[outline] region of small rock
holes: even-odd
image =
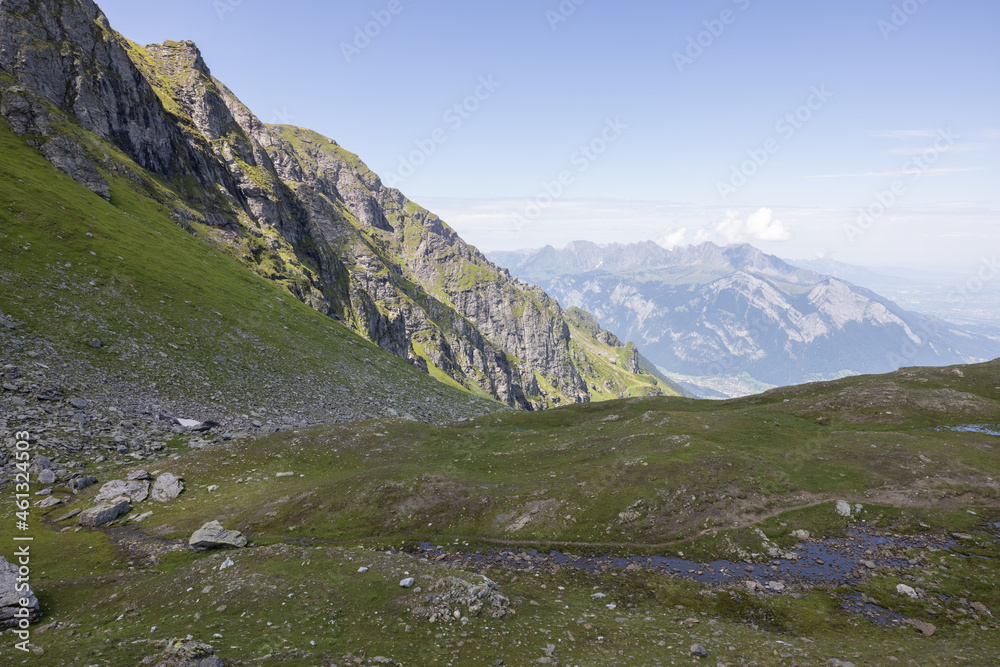
[[[50,496],[36,503],[35,506],[41,508],[47,508],[61,503],[63,501],[53,496]]]
[[[399,586],[405,588],[411,588],[415,583],[415,579],[411,577],[407,577],[400,581]]]
[[[851,518],[853,513],[853,509],[851,505],[846,501],[842,500],[838,500],[836,504],[836,511],[838,515],[848,518]]]
[[[229,557],[227,557],[224,562],[220,565],[219,570],[220,571],[224,570],[235,565],[234,561]]]
[[[282,472],[275,474],[276,478],[291,477],[295,475],[295,473],[293,472]]]
[[[914,599],[919,597],[917,591],[913,588],[905,584],[898,584],[896,588],[897,593],[908,596]]]
[[[836,658],[832,658],[827,661],[833,667],[857,667],[854,663],[847,661],[843,661]]]
[[[368,569],[370,568],[363,566],[358,568],[358,573],[364,573],[370,570]]]
[[[134,471],[128,474],[127,480],[132,481],[144,481],[151,480],[152,476],[147,471],[143,470],[137,470],[139,471]]]
[[[691,655],[698,657],[706,657],[709,655],[707,650],[703,646],[699,644],[694,644],[689,648]]]
[[[69,402],[71,406],[77,409],[82,410],[87,409],[88,403],[85,399],[77,397],[73,397]]]
[[[218,521],[210,521],[194,532],[189,540],[189,547],[195,551],[203,551],[217,548],[230,547],[242,548],[247,546],[247,538],[239,531],[225,529]]]
[[[74,493],[97,483],[98,479],[93,476],[81,476],[75,478],[70,481],[70,488]]]
[[[99,349],[103,347],[103,345],[101,341],[97,339],[92,339],[90,342],[91,347],[95,349]]]
[[[50,485],[55,483],[57,479],[55,472],[51,470],[47,469],[40,472],[38,476],[38,482],[42,484]]]
[[[924,636],[929,637],[934,635],[936,631],[936,627],[933,624],[913,619],[907,619],[905,622],[913,627]]]
[[[143,659],[142,664],[154,663],[154,667],[224,667],[223,661],[216,655],[213,647],[205,643],[190,638],[186,639],[175,639],[159,644],[165,648],[161,654]]]
[[[55,519],[56,522],[60,522],[74,517],[81,513],[82,509],[78,508],[73,510],[62,516]]]

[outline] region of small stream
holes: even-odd
[[[452,551],[427,543],[420,543],[414,555],[429,560],[478,567],[497,566],[526,570],[569,567],[590,572],[625,571],[648,571],[686,579],[713,586],[724,586],[752,581],[769,590],[780,591],[797,584],[820,585],[838,585],[855,582],[872,570],[913,568],[919,563],[899,557],[899,552],[904,549],[933,547],[947,551],[956,544],[953,540],[939,537],[887,535],[864,529],[854,529],[847,538],[833,538],[820,541],[806,540],[791,550],[798,559],[777,558],[761,563],[746,563],[724,560],[703,563],[672,556],[637,556],[625,557],[592,555],[580,556],[556,550],[544,554],[536,550],[481,549],[472,552]]]

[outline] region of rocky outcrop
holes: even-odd
[[[144,658],[140,664],[155,667],[223,667],[223,661],[216,655],[213,647],[205,643],[188,637],[187,639],[175,639],[158,643],[163,649],[162,653]]]
[[[321,312],[341,320],[385,350],[426,371],[445,374],[472,391],[488,393],[512,407],[533,408],[590,400],[590,392],[569,351],[571,334],[558,303],[537,288],[520,283],[466,243],[440,219],[387,186],[356,157],[330,139],[305,129],[264,124],[213,75],[193,42],[177,42],[140,46],[118,35],[92,0],[9,0],[0,7],[0,110],[15,132],[30,136],[51,162],[102,197],[109,196],[107,174],[127,174],[135,183],[147,178],[114,155],[118,149],[141,168],[166,179],[184,179],[185,187],[167,194],[143,193],[160,199],[181,226],[198,221],[219,230],[208,239],[227,248],[227,253]]]

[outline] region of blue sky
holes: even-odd
[[[866,265],[931,266],[972,273],[997,245],[1000,216],[1000,39],[1000,5],[993,0],[844,0],[832,4],[785,0],[715,0],[695,3],[588,0],[520,0],[461,2],[402,0],[268,3],[257,0],[176,0],[172,3],[109,0],[100,3],[116,29],[138,42],[193,39],[211,68],[264,122],[287,122],[321,131],[358,154],[389,183],[432,210],[483,250],[559,245],[579,237],[600,242],[650,239],[670,243],[747,241],[785,257],[825,256]]]

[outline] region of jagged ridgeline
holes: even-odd
[[[340,321],[387,352],[423,370],[447,385],[516,407],[533,409],[633,395],[674,394],[673,389],[631,361],[634,353],[591,326],[579,327],[539,288],[521,283],[465,242],[439,218],[387,186],[355,156],[330,139],[304,128],[263,124],[209,70],[195,45],[187,41],[141,46],[115,33],[98,7],[89,0],[49,1],[5,0],[0,6],[0,86],[3,116],[12,131],[69,176],[122,211],[140,218],[150,204],[189,232],[323,314]]]

